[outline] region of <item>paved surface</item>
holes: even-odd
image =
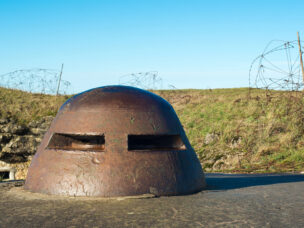
[[[23,183],[5,184],[0,184],[0,227],[304,227],[304,175],[240,175],[218,174],[207,174],[207,182],[209,189],[193,195],[170,197],[131,199],[120,198],[116,199],[88,198],[58,197],[30,193],[25,191],[20,187],[11,187],[15,185],[19,185]]]

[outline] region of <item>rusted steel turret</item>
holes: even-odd
[[[129,196],[150,193],[157,195],[177,195],[194,193],[201,190],[205,187],[204,175],[199,161],[187,138],[180,122],[172,106],[162,98],[150,92],[128,86],[107,86],[90,90],[76,95],[63,104],[48,130],[31,163],[25,185],[25,189],[35,192],[58,195],[81,196],[100,196],[104,197],[121,196]]]

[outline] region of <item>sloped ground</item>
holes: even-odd
[[[195,90],[179,90],[153,91],[172,103],[184,127],[190,141],[197,153],[205,170],[211,172],[294,172],[304,171],[304,101],[302,93],[272,91],[268,93],[262,90],[251,90],[250,95],[247,87],[237,89]],[[19,91],[0,88],[0,119],[16,124],[10,129],[27,128],[33,123],[44,123],[43,119],[55,116],[58,109],[69,96],[61,96],[57,97],[48,95],[34,94]],[[0,130],[0,139],[11,132],[3,131],[8,127],[3,125]],[[1,143],[1,155],[9,142]]]
[[[157,93],[169,101],[174,107],[184,127],[190,141],[192,145],[195,149],[206,171],[245,172],[283,172],[304,171],[304,104],[303,93],[299,92],[287,92],[256,90],[249,90],[246,88],[234,89],[196,90],[160,91]]]

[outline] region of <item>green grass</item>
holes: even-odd
[[[303,162],[304,154],[304,102],[302,93],[297,93],[273,91],[267,93],[262,90],[251,90],[250,97],[247,88],[240,88],[236,89],[196,90],[162,91],[156,92],[172,103],[185,129],[189,139],[200,159],[204,168],[209,171],[250,172],[269,172],[298,171],[304,170]],[[218,140],[207,145],[203,143],[206,135],[212,133],[218,135]]]
[[[302,93],[272,91],[268,93],[262,90],[252,90],[249,97],[248,88],[239,88],[235,89],[195,90],[170,90],[154,91],[172,104],[178,115],[190,141],[198,155],[205,170],[216,172],[224,171],[229,172],[295,172],[304,170],[304,101]],[[55,96],[36,94],[31,94],[19,91],[0,88],[0,116],[9,116],[24,124],[47,115],[55,116],[58,108],[69,96]],[[205,138],[207,134],[213,134],[217,136],[215,141],[205,145]]]
[[[61,105],[69,96],[59,96],[59,97],[48,95],[27,93],[22,91],[16,90],[5,89],[0,87],[0,117],[5,117],[9,116],[18,122],[22,124],[26,124],[33,120],[37,120],[43,117],[48,115],[55,116],[58,109]]]

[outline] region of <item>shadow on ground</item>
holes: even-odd
[[[249,187],[254,186],[269,185],[282,183],[299,182],[304,182],[304,174],[226,174],[210,173],[206,173],[206,180],[208,189],[213,190],[229,190],[233,189]]]

